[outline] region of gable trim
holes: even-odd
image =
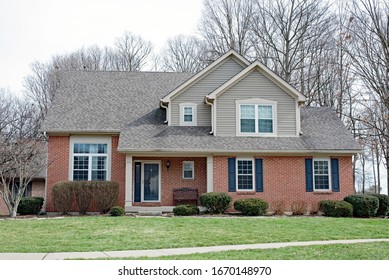
[[[242,56],[234,50],[230,50],[199,72],[171,92],[161,99],[161,102],[165,103],[169,103],[173,97],[181,93],[182,91],[196,82],[201,78],[209,73],[225,61],[228,57],[232,56],[232,58],[244,67],[246,67],[250,65],[250,63]]]
[[[299,102],[305,102],[306,99],[304,95],[303,95],[284,80],[268,68],[263,64],[258,61],[256,61],[244,69],[228,81],[214,91],[207,95],[206,98],[211,100],[216,98],[238,82],[254,71],[257,70],[268,78],[287,93],[297,100]]]

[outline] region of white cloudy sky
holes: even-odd
[[[7,88],[16,93],[22,90],[23,77],[29,74],[31,62],[36,61],[47,62],[52,55],[70,52],[84,46],[95,44],[102,46],[111,46],[116,38],[121,36],[126,30],[142,36],[145,39],[152,41],[156,49],[162,48],[167,38],[181,34],[193,34],[197,32],[197,25],[201,14],[202,0],[0,0],[0,88]]]

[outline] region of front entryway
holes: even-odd
[[[160,197],[161,189],[160,162],[150,162],[135,162],[135,175],[134,182],[135,186],[134,195],[134,202],[160,202]]]

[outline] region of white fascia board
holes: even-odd
[[[249,66],[244,69],[239,73],[232,78],[217,89],[206,96],[207,99],[214,99],[223,93],[232,86],[241,80],[249,74],[255,69],[256,69],[280,87],[286,92],[293,97],[299,102],[305,102],[306,99],[304,95],[303,95],[285,81],[264,65],[258,61],[255,61]]]
[[[234,50],[230,50],[212,63],[206,67],[196,74],[191,78],[182,84],[167,95],[160,100],[165,103],[169,103],[172,97],[191,85],[196,82],[196,81],[210,72],[219,65],[226,59],[231,56],[232,56],[239,62],[244,66],[247,66],[251,64],[245,59],[245,58],[235,51]]]

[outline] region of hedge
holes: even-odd
[[[325,216],[334,217],[352,217],[353,215],[353,205],[345,201],[327,200],[323,200],[321,201],[320,202],[320,210],[325,213],[324,214]]]
[[[201,205],[207,208],[208,212],[211,214],[218,214],[223,213],[230,207],[232,199],[232,197],[226,193],[222,192],[212,192],[208,193],[204,193],[199,196],[200,201]]]
[[[243,199],[239,199],[234,202],[234,208],[238,211],[242,212],[244,215],[251,216],[258,216],[266,214],[267,209],[268,207],[268,203],[264,200],[256,198],[245,198]]]
[[[349,202],[353,207],[353,216],[358,217],[372,217],[376,215],[379,205],[379,199],[376,197],[369,195],[350,195],[346,197],[345,196],[344,201]]]
[[[190,216],[199,214],[199,209],[197,206],[193,205],[179,205],[174,208],[173,207],[173,211],[174,215],[179,216]]]
[[[371,196],[378,198],[379,202],[379,206],[377,211],[376,216],[385,216],[389,214],[389,196],[384,194],[371,194]]]
[[[88,211],[89,207],[94,199],[97,210],[102,213],[107,213],[116,204],[119,193],[119,183],[108,181],[65,181],[63,182],[59,182],[53,185],[52,194],[54,208],[58,211],[64,214],[68,214],[72,208],[74,199],[77,202],[78,210],[81,214],[85,214]]]
[[[110,216],[124,216],[125,212],[124,208],[120,206],[115,206],[111,208],[109,212]]]
[[[17,211],[20,215],[36,215],[41,211],[43,204],[44,200],[43,197],[24,197],[20,200]]]

